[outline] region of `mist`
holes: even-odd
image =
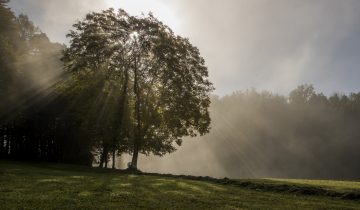
[[[1,64],[2,70],[1,74],[2,78],[0,90],[1,99],[0,108],[0,120],[5,116],[17,115],[15,114],[29,107],[37,101],[53,93],[54,85],[63,79],[63,67],[60,60],[61,56],[61,52],[64,46],[58,43],[50,42],[48,36],[39,29],[26,15],[20,14],[16,19],[16,24],[12,23],[4,23],[8,26],[3,28],[2,33],[3,38],[8,41],[8,49],[2,46],[2,59]],[[9,41],[8,36],[13,37]]]
[[[360,5],[358,1],[338,1],[334,0],[326,1],[320,0],[312,1],[307,0],[303,1],[285,0],[266,1],[258,0],[253,1],[239,0],[211,1],[201,0],[195,1],[162,1],[171,7],[182,20],[182,34],[186,34],[200,49],[209,65],[210,75],[217,89],[215,93],[221,95],[230,94],[234,91],[249,89],[254,87],[259,90],[265,90],[283,94],[287,94],[299,85],[306,83],[315,84],[324,94],[331,94],[338,91],[346,93],[359,91],[355,78],[359,78],[358,61],[352,56],[359,53],[359,47],[358,42],[360,17],[359,13]]]
[[[348,96],[335,94],[326,98],[321,92],[315,92],[312,86],[303,85],[292,91],[290,96],[283,96],[266,92],[259,92],[254,90],[239,91],[224,97],[213,97],[211,106],[212,128],[210,134],[194,139],[186,139],[184,143],[175,153],[162,157],[142,157],[143,170],[162,173],[189,174],[206,176],[240,178],[258,178],[265,177],[333,179],[358,179],[360,168],[358,161],[360,157],[359,152],[360,146],[358,125],[359,115],[359,94],[352,94]]]

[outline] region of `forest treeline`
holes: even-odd
[[[48,160],[53,161],[57,160],[83,162],[84,158],[77,159],[83,155],[84,149],[79,145],[70,138],[66,138],[72,132],[70,128],[74,128],[69,124],[65,124],[60,119],[54,120],[55,113],[65,112],[64,108],[69,101],[54,92],[57,83],[65,77],[62,70],[61,55],[64,46],[57,43],[52,43],[45,33],[41,32],[26,15],[15,16],[14,14],[7,6],[8,1],[0,0],[0,37],[0,157],[7,158],[29,160]],[[60,123],[57,125],[59,133],[64,137],[55,136],[62,138],[61,148],[52,137],[55,123]],[[67,151],[67,156],[54,158],[65,151]],[[77,122],[74,117],[70,122],[75,125]],[[63,115],[63,119],[69,117],[68,115]],[[62,126],[62,131],[60,132],[59,126]]]
[[[215,176],[246,177],[274,177],[297,178],[358,179],[360,175],[360,93],[342,94],[334,94],[327,96],[315,91],[313,85],[301,85],[286,96],[278,95],[267,92],[258,92],[254,90],[240,91],[224,97],[213,97],[211,106],[212,130],[209,134],[202,138],[202,142],[195,146],[195,150],[205,146],[209,152],[214,168],[221,168],[221,173],[215,172]],[[203,167],[202,171],[213,171]]]
[[[147,170],[152,170],[160,173],[189,174],[204,176],[242,178],[262,178],[266,177],[320,179],[345,179],[358,180],[360,176],[360,93],[340,94],[325,95],[315,90],[312,85],[305,84],[299,86],[285,96],[265,91],[258,91],[254,89],[238,91],[226,96],[212,96],[210,109],[211,123],[211,132],[203,137],[199,137],[195,141],[185,140],[183,147],[173,154],[160,158],[155,157],[143,158]]]

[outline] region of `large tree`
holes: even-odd
[[[119,10],[116,14],[112,8],[100,13],[90,13],[81,21],[74,24],[74,29],[67,35],[70,39],[70,46],[65,50],[63,59],[66,63],[66,67],[75,77],[75,81],[91,81],[94,77],[99,78],[101,74],[105,85],[112,88],[106,91],[120,93],[116,99],[117,107],[117,120],[113,122],[112,128],[120,128],[115,130],[123,130],[125,124],[128,131],[119,138],[120,143],[124,139],[131,139],[132,144],[130,150],[133,155],[131,167],[137,168],[138,153],[161,155],[171,152],[175,150],[174,141],[180,146],[182,137],[189,136],[203,135],[209,131],[210,119],[208,109],[210,103],[209,94],[213,89],[212,83],[208,79],[208,72],[204,60],[200,55],[199,50],[190,43],[188,39],[175,35],[170,28],[158,20],[152,15],[138,17],[130,15],[123,10]],[[113,132],[117,135],[121,132]]]

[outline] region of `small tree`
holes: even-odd
[[[212,83],[208,79],[208,72],[204,60],[200,55],[199,50],[186,39],[175,35],[171,29],[155,18],[152,14],[140,17],[131,16],[122,9],[117,14],[111,9],[98,13],[88,14],[84,20],[74,24],[75,29],[69,35],[71,44],[64,53],[64,59],[67,68],[77,78],[89,75],[103,73],[106,82],[114,82],[122,85],[115,90],[110,90],[120,92],[118,103],[118,117],[117,126],[124,124],[125,109],[130,116],[126,122],[130,130],[127,137],[133,140],[131,151],[133,155],[131,167],[137,169],[138,153],[161,155],[175,151],[174,142],[180,145],[182,137],[189,136],[203,135],[209,131],[210,119],[208,110],[210,103],[209,94],[213,89]]]

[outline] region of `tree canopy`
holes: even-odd
[[[204,60],[200,55],[199,50],[191,44],[189,40],[175,35],[171,29],[158,20],[152,15],[138,17],[130,15],[121,9],[118,13],[111,9],[99,13],[91,13],[86,15],[85,19],[74,24],[74,29],[67,35],[70,39],[70,46],[65,50],[63,60],[67,69],[74,77],[74,84],[80,85],[83,81],[87,83],[95,81],[94,78],[102,78],[104,93],[108,95],[105,107],[110,103],[118,104],[113,107],[116,117],[111,126],[116,131],[109,144],[122,144],[123,139],[132,139],[132,145],[128,145],[128,150],[133,154],[132,167],[137,168],[138,153],[161,155],[171,152],[175,150],[174,141],[180,146],[183,136],[190,136],[203,135],[209,131],[210,119],[208,109],[210,104],[209,93],[214,89],[208,78],[208,72]],[[124,131],[124,125],[129,132],[119,135],[119,128]],[[109,94],[118,94],[116,97],[110,98]],[[106,148],[107,143],[103,143],[105,152]]]

